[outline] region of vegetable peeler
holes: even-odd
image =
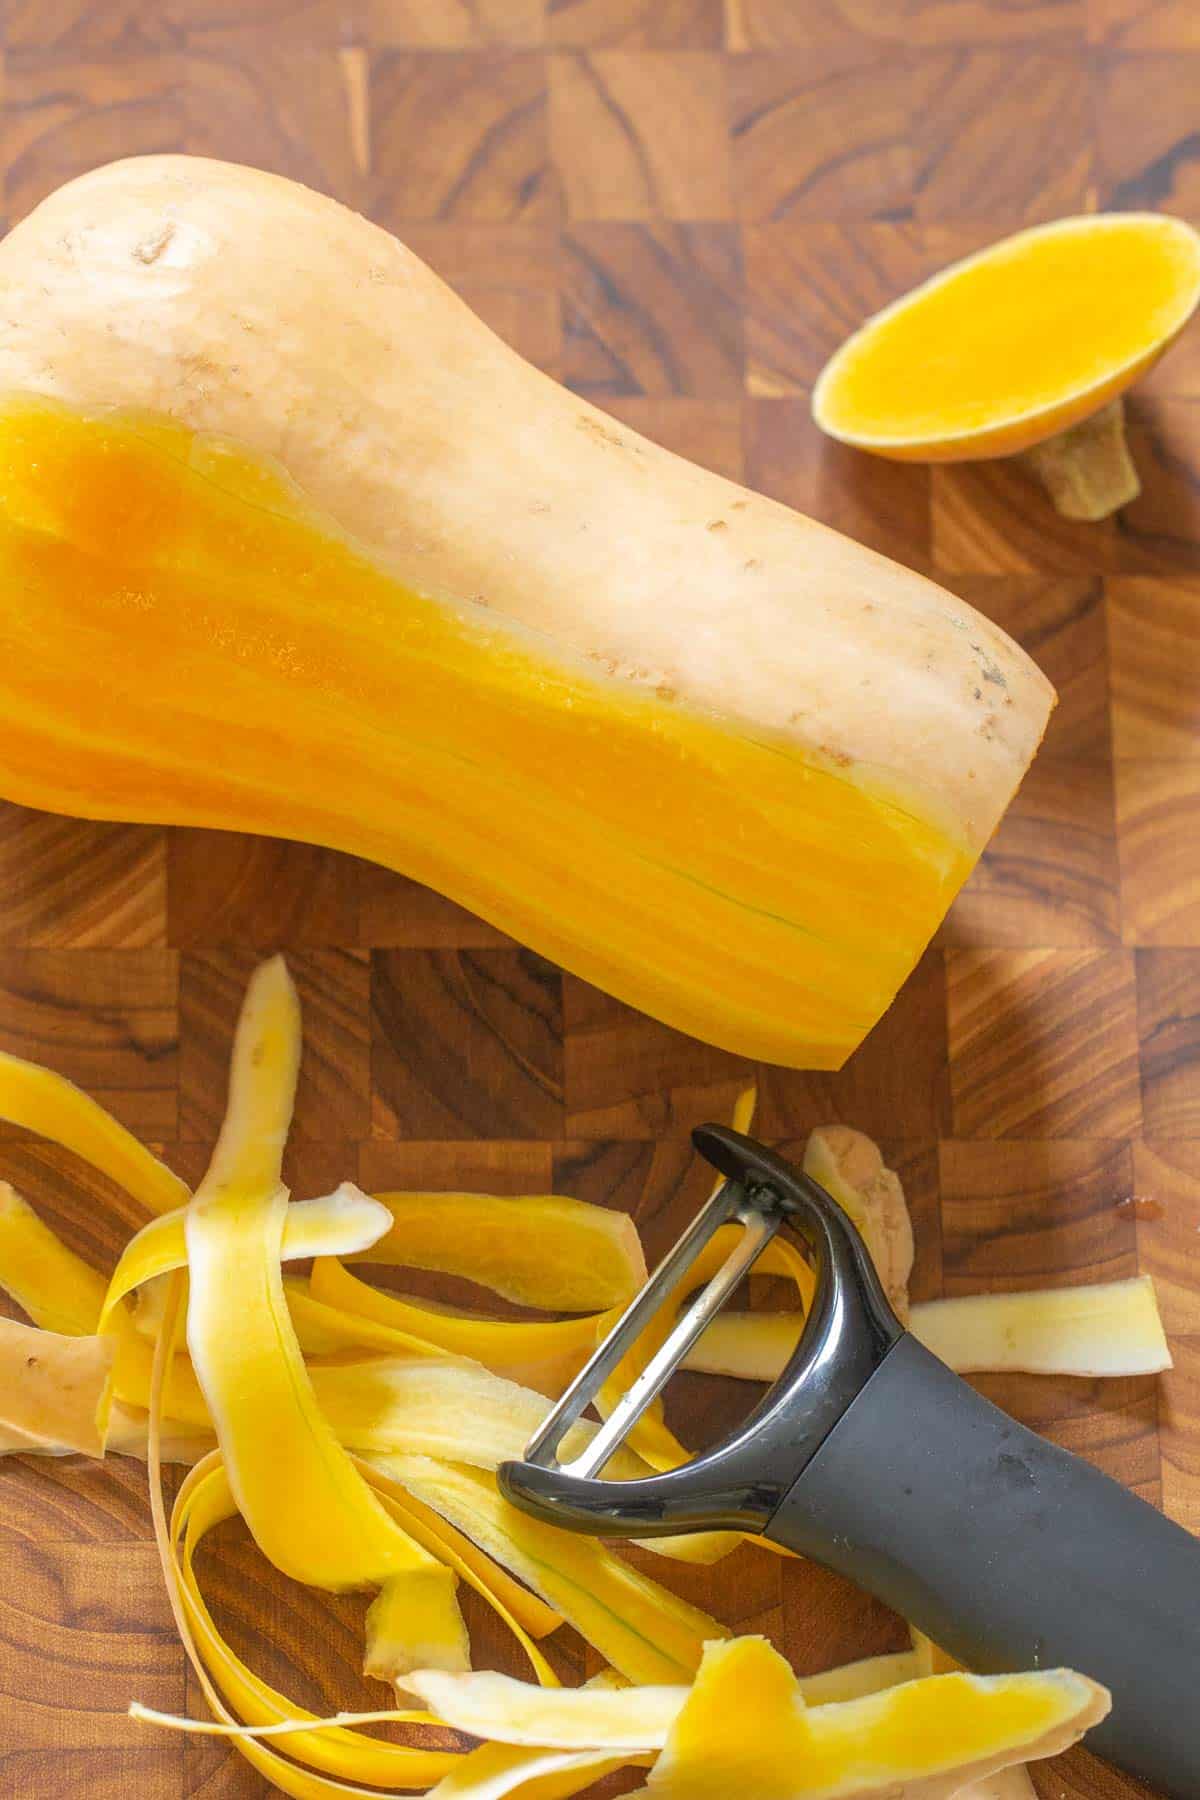
[[[546,1419],[520,1461],[503,1464],[498,1477],[507,1499],[553,1525],[608,1537],[642,1537],[723,1527],[758,1534],[842,1573],[884,1601],[965,1666],[982,1674],[1068,1665],[1108,1686],[1115,1702],[1110,1717],[1089,1736],[1089,1747],[1174,1800],[1200,1797],[1200,1543],[1151,1506],[1083,1461],[1030,1432],[979,1395],[907,1332],[889,1304],[861,1236],[837,1202],[812,1179],[757,1142],[731,1129],[710,1125],[693,1132],[694,1145],[725,1179]],[[816,1268],[815,1290],[799,1343],[785,1369],[734,1435],[674,1470],[629,1481],[598,1478],[609,1459],[771,1238],[784,1228],[798,1234]],[[726,1262],[681,1312],[659,1349],[580,1454],[560,1462],[559,1446],[667,1298],[687,1294],[687,1271],[718,1230],[729,1223],[743,1228]]]

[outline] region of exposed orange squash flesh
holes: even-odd
[[[883,773],[804,751],[779,735],[671,703],[546,649],[537,637],[477,606],[436,603],[405,586],[307,506],[281,474],[232,447],[155,420],[89,417],[47,402],[12,400],[0,415],[0,651],[23,675],[7,699],[0,786],[8,796],[57,811],[269,831],[354,851],[432,884],[595,983],[694,1034],[757,1057],[808,1066],[838,1066],[884,1009],[971,867],[975,852],[932,795],[901,791]]]
[[[833,436],[898,460],[949,461],[1008,454],[1027,448],[1095,412],[1139,376],[1181,329],[1200,299],[1200,235],[1182,221],[1159,215],[1130,213],[1069,218],[1022,232],[946,269],[866,322],[829,361],[814,390],[813,407],[818,423]]]

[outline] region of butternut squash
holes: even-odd
[[[893,460],[948,462],[1024,454],[1064,517],[1100,520],[1138,495],[1140,485],[1124,441],[1121,396],[1172,343],[1200,301],[1200,234],[1183,221],[1154,213],[1075,216],[1021,232],[947,268],[867,321],[830,359],[813,390],[813,417],[829,435]]]
[[[158,156],[100,168],[51,195],[0,244],[5,327],[0,344],[0,793],[62,813],[240,828],[336,845],[430,883],[571,970],[675,1026],[749,1056],[800,1066],[837,1067],[886,1008],[992,832],[1039,742],[1053,692],[1023,652],[958,598],[814,523],[651,445],[525,365],[395,239],[329,200],[270,175],[205,160]]]

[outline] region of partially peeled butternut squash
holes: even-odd
[[[63,813],[227,827],[306,839],[364,855],[433,885],[590,981],[683,1030],[751,1056],[804,1067],[837,1067],[889,1004],[988,839],[1036,748],[1053,698],[1048,682],[1002,632],[926,579],[646,442],[525,365],[396,240],[328,200],[267,174],[196,159],[158,156],[98,169],[51,196],[0,244],[5,323],[0,368],[0,793]]]

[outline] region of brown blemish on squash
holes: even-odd
[[[757,558],[750,558],[745,561],[742,566],[744,571],[753,571],[762,567],[761,560]]]
[[[616,431],[608,427],[599,419],[590,414],[582,413],[577,418],[578,428],[587,432],[599,441],[616,448],[627,449],[636,454],[642,454],[637,446],[629,443]]]
[[[738,500],[731,503],[730,511],[741,511],[746,509],[748,505],[747,500]]]
[[[175,233],[175,224],[171,221],[167,221],[154,232],[144,238],[133,247],[133,254],[136,259],[147,266],[152,264],[159,258],[169,245]]]
[[[709,522],[706,528],[709,533],[726,531],[728,528],[727,522],[722,519],[717,519]]]

